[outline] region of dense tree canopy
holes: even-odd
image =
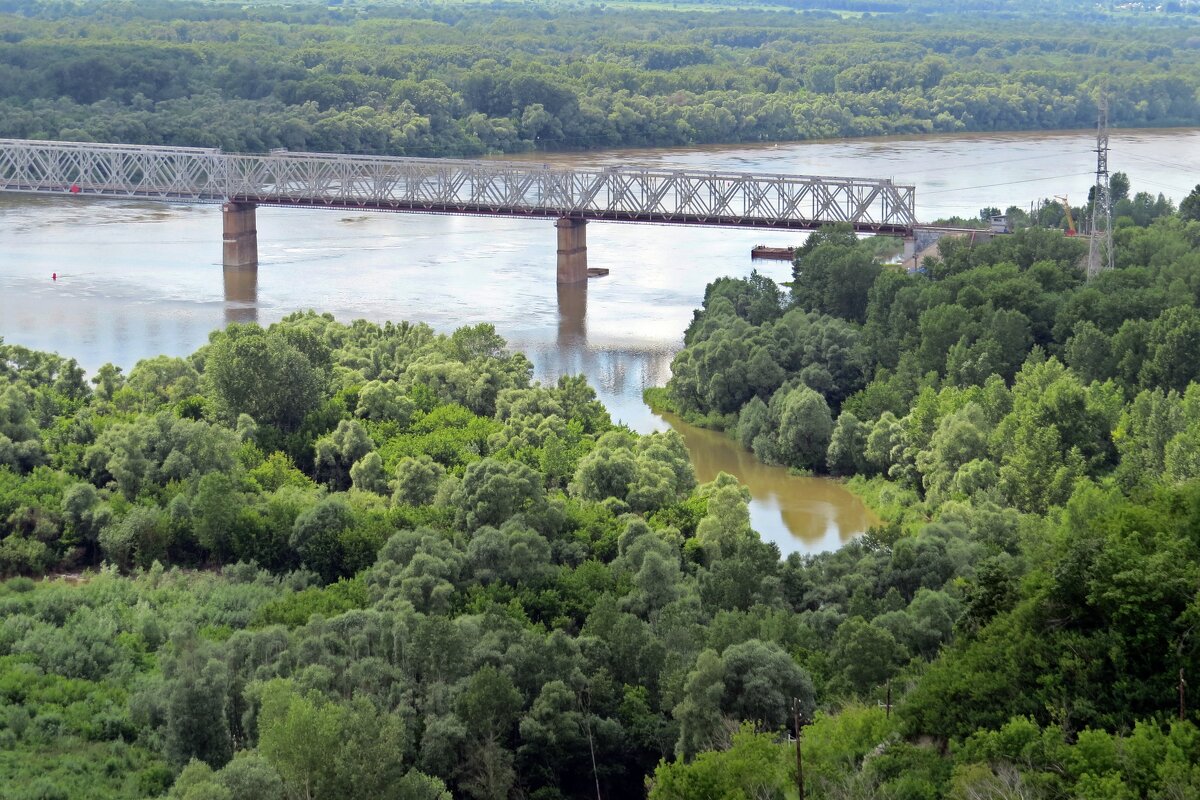
[[[760,275],[712,282],[657,400],[732,436],[766,462],[845,477],[886,521],[837,551],[784,559],[752,529],[746,490],[729,474],[699,486],[680,435],[616,427],[582,377],[533,384],[530,363],[484,324],[440,336],[426,325],[342,323],[310,311],[269,326],[231,325],[193,355],[83,372],[71,358],[0,344],[0,799],[205,798],[687,798],[793,798],[797,777],[789,736],[801,736],[808,798],[1180,798],[1200,796],[1200,721],[1189,691],[1200,673],[1200,360],[1200,230],[1194,193],[1175,209],[1114,175],[1116,269],[1087,281],[1080,263],[1087,243],[1061,235],[1056,203],[987,245],[946,238],[921,273],[899,271],[845,229],[825,229],[799,249],[787,290]],[[1096,75],[1105,74],[1123,124],[1197,122],[1196,38],[1171,9],[1132,24],[1127,11],[1049,3],[1032,26],[1030,3],[965,3],[989,22],[983,34],[920,0],[838,0],[847,11],[897,12],[882,20],[758,10],[723,14],[583,7],[55,3],[0,1],[0,133],[225,146],[432,154],[943,130],[1090,125]]]
[[[821,137],[994,130],[1043,130],[1093,126],[1100,83],[1109,94],[1112,118],[1124,127],[1200,124],[1194,14],[1139,14],[1072,0],[1051,3],[970,1],[950,8],[930,0],[780,0],[755,10],[681,10],[654,4],[418,4],[389,2],[318,4],[216,4],[183,0],[78,2],[8,0],[0,5],[0,132],[2,136],[217,147],[230,151],[300,150],[430,156],[627,146],[796,140]],[[1195,11],[1195,4],[1167,2],[1163,11]]]

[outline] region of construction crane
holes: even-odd
[[[1065,235],[1073,238],[1077,233],[1067,196],[1055,196],[1056,200],[1060,201],[1064,208],[1067,222],[1067,229]]]

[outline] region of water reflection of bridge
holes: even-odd
[[[542,218],[557,219],[559,283],[587,281],[585,226],[588,220],[795,230],[810,230],[843,221],[860,233],[910,236],[915,223],[915,187],[870,179],[617,167],[570,169],[546,165],[464,160],[400,158],[278,152],[262,155],[226,154],[217,149],[161,147],[0,139],[0,191],[224,204],[224,262],[227,267],[244,267],[258,262],[256,211],[258,205]]]

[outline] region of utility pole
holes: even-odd
[[[803,773],[802,753],[801,746],[801,732],[802,714],[800,710],[800,702],[798,698],[793,698],[792,704],[792,708],[795,730],[796,772],[796,781],[799,800],[805,800],[805,789]]]
[[[578,699],[582,712],[582,721],[588,741],[595,787],[596,800],[601,800],[601,792],[594,747],[594,743],[590,723],[590,694],[589,687],[585,686],[580,697]]]
[[[1184,678],[1184,669],[1180,667],[1178,677],[1178,686],[1179,706],[1178,717],[1180,721],[1184,720],[1186,715],[1185,698],[1186,682]]]
[[[1114,265],[1114,256],[1112,234],[1112,213],[1108,166],[1109,137],[1108,130],[1108,105],[1107,94],[1101,93],[1098,105],[1097,142],[1096,148],[1097,158],[1096,176],[1091,219],[1090,241],[1087,272],[1087,278],[1091,280],[1104,270],[1111,270]],[[1099,241],[1103,230],[1104,242]]]

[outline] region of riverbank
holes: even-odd
[[[907,533],[913,533],[923,524],[930,521],[923,502],[915,491],[903,487],[881,476],[867,477],[856,475],[840,482],[846,489],[856,497],[879,518],[883,526]]]
[[[784,557],[792,552],[811,553],[834,549],[882,524],[884,519],[847,488],[844,482],[831,477],[800,474],[783,466],[765,464],[728,435],[724,427],[696,425],[681,415],[664,387],[652,387],[643,391],[643,397],[653,413],[683,437],[699,481],[710,482],[723,472],[734,476],[751,492],[750,513],[752,526],[764,540],[775,542]]]
[[[668,389],[664,387],[647,387],[642,394],[643,401],[652,412],[659,415],[668,414],[672,415],[692,426],[711,431],[726,433],[736,426],[736,416],[714,414],[704,415],[680,409],[671,397]]]
[[[841,487],[860,500],[876,519],[875,525],[911,533],[928,520],[922,501],[916,492],[904,488],[882,476],[868,477],[857,475],[844,479],[823,476],[799,475],[787,470],[789,476],[797,480],[814,479],[830,482]],[[669,421],[672,427],[678,430],[686,425],[725,436],[730,446],[742,451],[746,456],[767,469],[785,469],[764,464],[729,437],[724,426],[718,424],[704,425],[715,421],[700,415],[687,415],[681,413],[666,387],[651,387],[643,391],[643,398],[651,410]],[[697,417],[701,422],[695,421],[690,417]],[[718,421],[723,422],[725,418],[719,416]]]

